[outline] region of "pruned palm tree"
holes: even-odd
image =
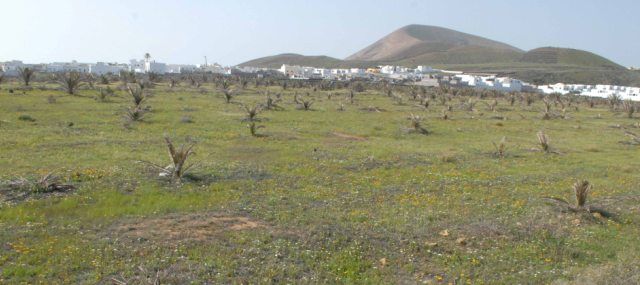
[[[61,73],[57,75],[57,80],[58,82],[66,92],[70,95],[75,95],[77,90],[82,84],[82,78],[80,73],[75,71],[65,73]]]

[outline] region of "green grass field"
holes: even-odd
[[[51,89],[7,92],[19,85],[0,85],[0,182],[23,178],[36,179],[52,170],[78,189],[67,193],[37,194],[17,198],[8,188],[1,190],[0,215],[0,283],[51,284],[151,284],[157,279],[161,284],[204,283],[314,283],[541,284],[571,282],[578,284],[634,284],[640,276],[640,146],[629,144],[623,128],[639,134],[638,119],[630,119],[602,104],[590,109],[585,103],[574,103],[565,119],[542,120],[541,100],[529,107],[502,99],[493,113],[480,101],[472,112],[460,107],[461,100],[453,98],[449,121],[440,118],[443,107],[435,99],[427,110],[410,101],[399,106],[382,91],[372,90],[357,94],[353,105],[344,100],[345,90],[332,91],[339,94],[328,100],[324,92],[312,93],[315,101],[311,111],[296,110],[292,92],[304,93],[310,90],[286,90],[281,111],[264,111],[258,115],[261,137],[250,136],[240,103],[251,104],[265,100],[255,87],[247,88],[228,105],[213,85],[204,85],[205,93],[193,88],[156,86],[146,104],[152,108],[142,121],[123,128],[123,115],[131,100],[123,90],[107,103],[95,101],[96,90],[80,90],[78,97]],[[196,142],[191,177],[178,186],[161,179],[143,160],[164,166],[170,163],[163,137],[165,133],[180,144],[188,137]],[[611,219],[564,211],[548,202],[544,197],[559,197],[574,203],[572,184],[580,178],[594,184],[586,202],[616,215]],[[406,133],[410,113],[424,116],[423,126],[432,132],[428,135]],[[555,153],[538,152],[537,132],[544,130]],[[497,158],[493,145],[505,137],[508,144],[505,158]],[[19,120],[26,114],[36,121]],[[345,111],[336,110],[343,102]]]

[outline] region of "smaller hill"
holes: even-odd
[[[340,67],[343,62],[342,60],[326,56],[307,56],[298,54],[288,53],[278,55],[259,58],[239,64],[239,66],[246,66],[270,68],[280,68],[282,64],[319,67],[333,68]]]
[[[616,63],[596,54],[586,51],[575,49],[551,47],[544,47],[531,50],[526,53],[520,58],[520,62],[542,64],[551,64],[571,66],[594,67],[610,69],[625,69]]]

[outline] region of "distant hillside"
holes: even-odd
[[[595,67],[615,69],[625,69],[624,67],[613,62],[603,57],[587,51],[566,48],[546,47],[539,48],[529,51],[523,55],[519,61],[528,63],[549,64],[571,65],[587,67]]]
[[[326,56],[304,56],[304,55],[288,53],[260,58],[245,62],[238,66],[246,66],[270,68],[280,68],[282,64],[306,66],[321,67],[333,68],[341,66],[343,62],[342,60]]]
[[[348,57],[347,60],[382,62],[388,62],[413,63],[422,65],[472,63],[499,62],[512,61],[517,59],[523,54],[522,50],[503,43],[441,27],[418,25],[410,25],[395,31],[362,50]]]

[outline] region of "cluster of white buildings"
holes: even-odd
[[[150,58],[146,58],[141,60],[132,59],[128,64],[100,62],[94,63],[80,63],[76,61],[66,62],[58,62],[39,64],[27,64],[17,60],[5,62],[0,62],[0,71],[8,75],[13,76],[17,75],[20,68],[32,68],[38,71],[45,72],[69,72],[73,71],[97,75],[112,74],[118,74],[123,71],[139,73],[149,73],[151,72],[159,74],[188,73],[198,71],[226,74],[231,74],[232,67],[224,67],[218,64],[203,64],[199,65],[177,64],[169,64],[158,62]]]
[[[495,90],[507,92],[519,92],[523,91],[538,92],[545,94],[573,94],[592,97],[606,98],[615,95],[619,96],[624,100],[640,101],[640,87],[634,87],[610,85],[596,85],[570,84],[558,83],[550,85],[543,85],[537,86],[529,84],[520,80],[507,77],[499,77],[488,75],[483,76],[479,75],[463,74],[456,74],[453,78],[453,83],[459,86],[466,86],[475,88]]]
[[[507,77],[485,76],[465,74],[457,74],[452,77],[457,85],[465,86],[475,88],[495,90],[499,91],[508,92],[518,92],[522,91],[528,84],[520,80]]]
[[[611,85],[588,85],[559,83],[551,85],[533,85],[518,79],[507,77],[498,77],[494,75],[486,75],[468,74],[458,71],[437,70],[426,66],[419,66],[414,69],[401,66],[394,66],[388,65],[365,69],[360,68],[340,69],[332,69],[285,65],[277,70],[291,79],[315,79],[346,80],[356,78],[367,78],[414,79],[418,85],[436,86],[439,84],[434,73],[447,74],[449,79],[449,83],[456,86],[493,90],[505,92],[538,92],[546,94],[558,93],[563,95],[572,94],[585,96],[606,98],[612,95],[618,95],[624,100],[640,101],[640,87],[617,86]]]
[[[610,85],[594,85],[572,84],[557,83],[552,85],[543,85],[536,87],[539,91],[545,94],[552,94],[556,93],[564,95],[569,94],[573,94],[592,97],[606,98],[615,95],[620,96],[621,99],[625,100],[640,101],[640,87],[634,87]]]
[[[394,79],[417,79],[422,78],[425,74],[437,72],[439,70],[435,70],[430,67],[420,66],[414,69],[400,66],[380,66],[373,68],[337,68],[329,69],[325,68],[309,67],[283,64],[278,71],[291,79],[317,79],[340,80],[345,80],[357,78],[365,78],[386,77]]]

